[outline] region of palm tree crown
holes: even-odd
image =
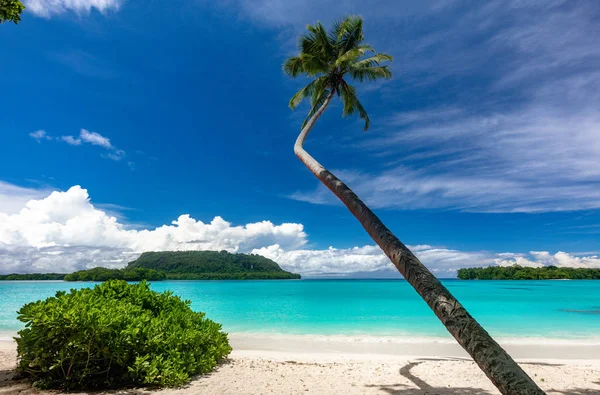
[[[294,109],[306,98],[310,98],[311,104],[311,109],[302,127],[306,125],[307,121],[316,113],[330,95],[337,94],[343,100],[343,116],[351,115],[357,112],[360,118],[365,120],[364,130],[368,130],[370,123],[368,114],[357,98],[356,89],[345,81],[348,76],[360,82],[367,81],[374,81],[381,78],[387,79],[391,78],[391,72],[387,66],[380,63],[387,61],[392,61],[392,57],[383,53],[377,53],[370,45],[363,43],[364,38],[362,16],[349,16],[342,21],[334,23],[332,30],[328,33],[320,21],[315,25],[307,25],[308,32],[300,36],[298,43],[300,54],[286,60],[283,66],[283,72],[292,77],[303,75],[316,78],[296,93],[291,99],[289,103],[290,108]]]

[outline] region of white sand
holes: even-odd
[[[402,395],[421,394],[498,394],[498,392],[474,363],[465,357],[460,347],[448,341],[428,342],[423,339],[409,342],[403,339],[377,338],[252,335],[230,335],[234,351],[228,360],[209,375],[198,377],[184,388],[157,391],[129,390],[113,392],[120,394],[177,394],[181,395],[204,394],[345,394],[398,394]],[[575,395],[588,394],[600,394],[600,344],[529,342],[511,342],[505,346],[539,385],[549,394]],[[14,342],[0,341],[0,395],[10,394],[51,393],[34,390],[27,384],[12,380],[16,354]]]

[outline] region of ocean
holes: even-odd
[[[152,283],[151,288],[157,291],[169,290],[192,302],[193,310],[206,312],[208,317],[223,324],[224,330],[231,333],[309,335],[388,336],[412,338],[428,338],[451,339],[446,330],[409,284],[402,280],[301,280],[271,281],[166,281]],[[476,319],[497,339],[540,340],[548,339],[600,343],[600,281],[569,280],[533,281],[473,281],[443,280],[443,282]],[[11,282],[1,281],[0,286],[0,336],[11,337],[22,327],[16,312],[23,304],[50,296],[60,290],[94,286],[94,283],[70,283],[59,281],[39,281]]]

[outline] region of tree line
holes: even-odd
[[[584,268],[571,268],[552,266],[548,266],[536,268],[532,267],[525,267],[517,265],[511,266],[494,266],[474,268],[467,268],[459,269],[457,277],[462,280],[539,280],[562,279],[578,279],[595,280],[600,279],[600,269]]]

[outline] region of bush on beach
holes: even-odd
[[[111,280],[91,288],[57,292],[55,296],[48,299],[27,304],[19,310],[19,320],[25,323],[25,327],[16,339],[18,355],[18,371],[20,375],[33,381],[36,387],[58,389],[103,388],[138,385],[161,386],[179,386],[187,382],[192,375],[210,372],[222,358],[229,354],[231,350],[226,333],[221,331],[221,325],[207,319],[203,313],[192,312],[189,301],[184,301],[169,292],[159,293],[150,290],[148,283],[129,284],[122,280]]]

